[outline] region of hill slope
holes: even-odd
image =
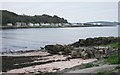
[[[51,16],[45,14],[41,15],[27,16],[29,15],[19,15],[13,12],[12,12],[5,10],[0,10],[1,13],[2,11],[2,25],[6,25],[7,23],[11,23],[15,24],[17,22],[21,22],[30,23],[28,22],[35,23],[68,23],[67,20],[66,20],[63,18],[58,17],[57,15]]]

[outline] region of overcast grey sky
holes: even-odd
[[[81,22],[98,21],[118,21],[118,3],[116,2],[4,2],[6,3],[2,3],[2,9],[8,10],[14,12],[18,14],[35,15],[40,15],[44,14],[53,15],[59,15],[57,16],[62,17],[66,19],[70,22],[76,22],[80,23]]]

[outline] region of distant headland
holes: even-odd
[[[111,26],[118,25],[118,24],[117,22],[113,22],[99,21],[95,22],[79,23],[71,23],[66,20],[66,19],[59,17],[56,15],[52,16],[45,14],[41,15],[37,15],[31,16],[23,14],[24,15],[19,15],[13,12],[11,12],[7,10],[0,10],[0,11],[2,14],[2,20],[0,24],[1,24],[0,27],[0,28],[4,29],[8,29],[21,28],[51,28],[66,27],[84,27],[99,26]]]

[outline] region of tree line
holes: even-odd
[[[7,23],[10,23],[15,24],[17,22],[21,22],[30,23],[28,22],[33,23],[68,23],[68,21],[66,19],[58,17],[57,15],[51,16],[46,14],[40,15],[29,16],[24,14],[23,15],[19,15],[13,12],[12,12],[5,10],[0,10],[1,13],[2,11],[2,25],[7,25]]]

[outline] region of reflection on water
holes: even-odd
[[[85,27],[69,28],[38,28],[34,29],[36,28],[26,29],[12,29],[4,30],[0,31],[0,33],[3,33],[0,35],[2,38],[2,49],[3,51],[8,50],[19,50],[34,49],[38,49],[42,46],[44,46],[50,44],[67,44],[72,43],[79,40],[80,39],[92,37],[98,37],[102,36],[100,37],[114,36],[118,36],[118,27],[114,26],[112,27]]]

